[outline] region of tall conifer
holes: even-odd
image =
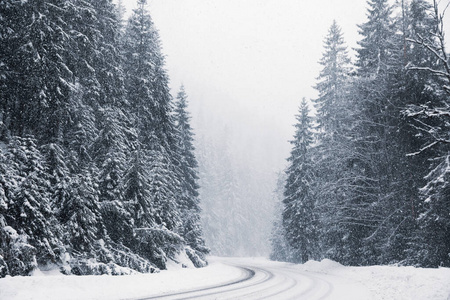
[[[283,225],[286,230],[286,237],[290,246],[294,250],[293,259],[298,262],[305,262],[315,256],[317,252],[317,218],[314,205],[315,201],[312,186],[314,178],[312,160],[309,152],[313,139],[311,130],[312,122],[309,112],[308,105],[305,99],[303,98],[299,111],[294,139],[291,143],[293,146],[289,160],[290,164],[287,170],[287,179],[285,187],[284,196]]]
[[[208,250],[205,245],[202,235],[202,230],[200,222],[200,207],[198,177],[198,165],[197,160],[194,154],[195,148],[193,144],[194,139],[192,129],[190,125],[190,116],[187,110],[187,95],[182,85],[176,98],[175,111],[176,128],[178,132],[178,147],[180,155],[180,172],[181,170],[180,186],[181,190],[180,205],[182,220],[182,235],[190,247],[200,252],[200,256],[206,254]]]

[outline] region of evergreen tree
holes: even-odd
[[[393,53],[396,46],[395,42],[396,30],[392,17],[392,8],[387,0],[368,0],[368,18],[367,22],[359,26],[359,32],[363,39],[358,42],[360,48],[357,48],[357,55],[358,59],[356,64],[358,68],[358,73],[364,77],[371,77],[386,74],[392,66]]]
[[[10,167],[3,178],[12,183],[5,185],[10,200],[6,203],[6,209],[4,217],[4,221],[10,226],[9,233],[9,239],[11,250],[17,247],[22,248],[16,255],[7,258],[7,263],[12,264],[9,271],[16,275],[26,275],[36,267],[50,263],[60,263],[64,249],[61,242],[60,230],[51,208],[50,183],[45,172],[45,164],[43,156],[36,146],[36,141],[30,137],[25,138],[13,137],[8,145],[6,156]],[[24,247],[14,244],[14,240],[24,242],[31,248],[21,255],[20,254]]]
[[[316,86],[319,96],[314,102],[317,112],[317,121],[319,125],[319,131],[323,134],[330,136],[335,135],[338,130],[342,128],[345,115],[345,108],[346,87],[350,70],[350,61],[340,28],[334,20],[324,41],[324,47],[325,51],[319,63],[323,67],[318,78],[319,82]]]
[[[130,158],[129,167],[125,175],[125,195],[128,200],[132,202],[134,220],[136,228],[142,228],[154,226],[153,211],[151,211],[150,186],[149,180],[150,176],[151,150],[155,147],[159,149],[157,138],[155,137],[153,124],[156,101],[152,95],[154,79],[153,62],[154,35],[156,34],[154,27],[146,8],[146,1],[138,1],[138,9],[135,9],[127,24],[124,45],[124,57],[125,83],[126,89],[131,106],[131,116],[136,133],[136,138],[132,143],[133,152]]]
[[[349,263],[359,255],[355,252],[360,246],[359,242],[361,238],[357,229],[350,225],[349,220],[357,219],[361,208],[357,203],[351,203],[355,193],[351,187],[355,186],[357,177],[350,166],[355,159],[355,152],[353,146],[355,122],[358,118],[355,104],[351,96],[350,62],[340,28],[334,20],[324,41],[324,52],[320,62],[323,68],[318,78],[319,82],[316,86],[320,96],[314,100],[318,113],[316,117],[318,125],[318,140],[315,146],[310,151],[314,161],[317,203],[320,208],[320,234],[322,255],[344,263]]]
[[[72,32],[76,60],[73,67],[78,80],[78,92],[72,105],[76,114],[81,113],[78,117],[72,117],[71,120],[79,120],[80,129],[75,133],[81,137],[78,147],[82,154],[81,161],[96,165],[100,171],[96,177],[100,191],[98,196],[102,215],[110,237],[117,242],[121,242],[126,236],[130,235],[131,225],[129,214],[124,207],[122,188],[122,180],[128,153],[130,149],[129,139],[133,138],[135,134],[127,115],[128,103],[125,99],[124,78],[120,51],[121,25],[116,13],[115,5],[110,0],[100,1],[84,1],[80,0],[68,5],[68,14],[74,25]]]
[[[94,258],[96,246],[99,240],[104,239],[106,235],[100,211],[98,197],[98,188],[93,180],[95,177],[95,170],[83,169],[79,174],[72,176],[71,180],[68,187],[68,195],[64,197],[62,202],[58,204],[56,212],[63,229],[65,235],[64,240],[73,256],[82,258],[86,255],[90,258]]]
[[[18,190],[19,171],[11,165],[8,158],[8,152],[5,144],[0,143],[0,277],[4,277],[7,275],[28,275],[36,266],[35,257],[36,249],[29,244],[27,235],[24,233],[20,234],[8,223],[15,220],[15,213],[11,209],[14,204],[14,193]]]
[[[173,171],[169,157],[167,154],[156,151],[150,152],[149,176],[148,180],[149,186],[150,201],[153,212],[152,217],[157,225],[161,225],[171,231],[175,231],[181,222],[177,205],[177,185],[173,178]]]
[[[422,0],[412,0],[408,6],[402,0],[400,9],[391,7],[387,0],[369,0],[368,21],[360,26],[361,40],[357,52],[356,73],[350,77],[345,63],[339,67],[337,52],[342,55],[341,61],[347,61],[341,35],[334,23],[325,41],[325,54],[320,62],[323,67],[316,87],[320,94],[316,101],[318,137],[317,143],[308,148],[308,156],[311,162],[314,176],[308,186],[316,201],[313,207],[320,226],[320,247],[318,257],[328,257],[345,264],[358,265],[388,263],[399,263],[431,266],[448,265],[448,230],[449,226],[447,205],[448,141],[447,110],[449,71],[448,60],[442,28],[442,18],[434,1],[434,14],[430,14],[430,4]],[[290,243],[302,226],[286,226],[286,208],[295,206],[286,196],[284,216],[285,233]],[[286,191],[293,180],[288,176]],[[434,157],[428,170],[429,157]],[[298,256],[298,248],[290,251]],[[394,16],[394,11],[401,12],[399,16]],[[413,154],[410,149],[418,149]]]
[[[178,205],[180,197],[179,190],[179,165],[180,159],[177,150],[174,120],[172,114],[172,105],[168,87],[168,80],[164,68],[164,61],[161,51],[158,33],[146,8],[146,0],[139,0],[137,6],[129,20],[126,29],[124,48],[125,70],[126,77],[125,84],[131,107],[132,120],[136,129],[136,139],[133,144],[134,152],[131,163],[131,167],[126,174],[126,194],[131,196],[133,215],[135,219],[136,248],[146,257],[156,262],[158,266],[165,268],[165,262],[177,252],[182,249],[183,240],[176,232],[181,222]],[[172,247],[166,248],[168,242],[173,243]]]
[[[430,67],[436,64],[431,55],[415,44],[407,43],[409,38],[433,31],[435,27],[434,22],[430,16],[429,12],[430,7],[428,3],[420,0],[413,0],[409,4],[402,2],[402,14],[396,18],[401,32],[398,48],[403,50],[396,52],[397,66],[389,79],[390,101],[392,107],[388,123],[391,128],[388,132],[389,153],[391,169],[390,192],[391,198],[387,212],[392,212],[388,221],[387,230],[382,242],[384,245],[380,261],[388,263],[397,262],[409,263],[417,252],[412,245],[417,237],[417,220],[420,199],[419,188],[425,184],[424,177],[427,173],[428,159],[425,155],[409,155],[418,145],[423,143],[423,136],[416,134],[415,125],[411,119],[404,117],[403,110],[408,107],[428,102],[434,98],[433,93],[429,88],[432,78],[426,74],[418,77],[416,72],[409,70],[410,65],[417,65]]]
[[[178,130],[178,147],[180,154],[180,165],[181,175],[180,182],[181,194],[179,206],[181,210],[182,227],[181,231],[182,235],[186,241],[187,245],[196,250],[202,255],[208,253],[208,249],[205,247],[205,243],[202,236],[202,230],[200,222],[200,211],[198,178],[197,172],[198,164],[194,154],[195,148],[193,144],[193,135],[190,123],[190,117],[187,108],[187,96],[183,86],[182,86],[177,96],[177,100],[175,110],[176,129]]]
[[[8,182],[6,177],[7,171],[9,174],[8,166],[6,163],[3,147],[4,143],[0,142],[0,279],[11,273],[10,272],[7,262],[7,249],[10,248],[8,244],[7,237],[8,237],[7,232],[5,229],[7,225],[6,220],[6,216],[10,203],[9,198],[7,194],[8,190]]]
[[[391,238],[397,235],[399,226],[404,223],[405,216],[404,212],[406,200],[401,193],[403,174],[409,166],[405,160],[405,135],[408,134],[400,129],[406,125],[401,118],[401,109],[406,105],[404,97],[399,97],[394,91],[403,88],[403,83],[398,80],[406,70],[403,49],[403,36],[397,33],[402,31],[393,15],[393,8],[386,0],[369,0],[368,21],[359,27],[362,39],[359,43],[357,66],[358,70],[358,85],[356,94],[359,99],[359,121],[356,125],[357,138],[355,144],[360,159],[355,161],[359,169],[354,169],[355,173],[364,179],[357,184],[356,202],[361,207],[362,223],[359,227],[360,237],[364,241],[361,245],[361,260],[357,263],[370,264],[392,262],[402,256],[403,246],[401,241],[396,242]]]
[[[0,5],[0,9],[2,17],[2,30],[6,33],[1,35],[2,67],[3,71],[2,82],[2,102],[5,124],[12,135],[24,136],[26,134],[34,134],[41,145],[58,137],[63,121],[63,115],[67,105],[68,96],[73,88],[73,75],[67,63],[69,39],[66,25],[61,17],[66,0],[41,0],[31,2],[27,1],[3,1]]]
[[[126,76],[126,88],[133,115],[134,125],[138,133],[138,142],[148,149],[153,149],[161,144],[161,140],[154,140],[159,137],[154,133],[160,126],[157,120],[157,108],[159,99],[154,97],[155,84],[157,84],[155,68],[155,56],[160,55],[159,48],[158,35],[150,16],[146,8],[146,1],[142,0],[138,2],[138,8],[134,10],[128,21],[125,37],[124,46],[124,55],[125,61],[124,68]]]
[[[418,218],[421,231],[420,235],[421,241],[419,257],[425,260],[420,263],[426,266],[450,266],[450,244],[449,240],[450,234],[450,212],[449,193],[450,157],[447,153],[444,158],[425,178],[428,182],[421,190],[423,197],[422,212]]]
[[[307,103],[303,98],[297,118],[296,131],[293,142],[291,142],[293,146],[289,160],[290,164],[287,170],[287,179],[285,187],[283,203],[284,204],[283,217],[283,225],[286,231],[286,237],[290,246],[293,250],[293,259],[298,262],[305,262],[315,256],[317,252],[317,219],[312,186],[314,178],[312,161],[309,153],[309,149],[313,141],[311,129],[312,123]]]
[[[286,173],[279,173],[276,190],[274,191],[275,205],[275,220],[272,227],[271,238],[270,236],[271,248],[270,259],[277,261],[293,261],[292,252],[293,252],[286,239],[286,231],[283,225],[282,215],[283,211],[283,203],[282,203],[284,196],[284,187],[286,180]]]
[[[122,69],[120,50],[120,40],[121,34],[120,32],[121,26],[119,18],[116,13],[116,7],[112,0],[90,0],[91,5],[95,10],[96,21],[95,26],[98,36],[93,38],[95,49],[95,54],[92,66],[96,72],[96,78],[100,85],[100,95],[98,95],[97,105],[104,107],[110,107],[116,109],[122,109],[128,105],[127,101],[124,97],[125,93],[124,86],[124,73]]]
[[[94,144],[94,155],[99,163],[98,167],[100,171],[97,177],[98,181],[100,206],[102,215],[109,237],[114,241],[120,243],[126,243],[127,238],[132,236],[132,219],[130,214],[126,207],[126,201],[123,190],[124,186],[123,177],[126,169],[127,159],[127,152],[130,147],[128,144],[128,137],[124,135],[125,124],[122,120],[127,120],[121,111],[109,108],[105,108],[102,114],[102,126],[97,139]],[[127,132],[132,136],[132,129]]]
[[[0,2],[0,158],[0,275],[26,275],[38,265],[47,263],[70,264],[72,273],[83,274],[117,272],[110,265],[116,263],[141,271],[153,271],[150,260],[165,268],[165,262],[183,249],[186,241],[176,232],[183,228],[180,217],[181,203],[190,202],[182,199],[181,188],[183,160],[174,119],[166,72],[158,34],[144,6],[146,1],[141,0],[127,27],[128,36],[124,36],[119,11],[111,0],[61,0],[7,1]],[[192,228],[186,235],[201,247],[201,230],[197,228],[199,210],[194,211],[185,228]],[[65,263],[60,259],[66,250],[71,256]],[[89,266],[88,258],[99,262],[98,266]],[[193,199],[192,205],[198,205],[198,193]],[[131,250],[146,256],[141,257]]]
[[[431,161],[429,172],[425,177],[425,185],[420,190],[421,202],[418,206],[418,219],[419,230],[412,249],[413,261],[421,265],[430,266],[450,266],[449,256],[450,248],[449,240],[450,232],[448,185],[449,160],[448,139],[448,117],[449,113],[448,106],[450,92],[448,86],[450,79],[450,67],[445,45],[445,41],[443,29],[443,16],[439,11],[437,2],[433,1],[432,20],[427,20],[426,15],[427,10],[419,11],[426,5],[417,0],[416,13],[423,22],[418,23],[416,35],[408,40],[421,50],[430,55],[435,64],[426,64],[426,59],[415,60],[411,68],[418,71],[415,76],[425,77],[426,84],[429,97],[414,105],[409,106],[405,113],[415,121],[415,128],[420,136],[424,136],[422,146],[410,156],[424,156]],[[430,29],[422,25],[426,22],[435,25]],[[433,94],[430,98],[430,87],[432,87]],[[427,33],[424,27],[429,29]]]
[[[65,17],[70,21],[71,29],[70,33],[72,50],[70,54],[70,60],[73,71],[78,83],[83,86],[84,90],[83,97],[83,103],[92,107],[98,119],[102,112],[99,108],[106,107],[114,107],[118,109],[123,108],[127,103],[124,97],[124,74],[122,68],[120,50],[121,25],[116,12],[116,7],[111,0],[101,0],[97,1],[89,0],[76,0],[67,4],[66,13]],[[96,120],[100,123],[101,119]]]

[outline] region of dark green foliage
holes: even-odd
[[[40,0],[38,1],[2,1],[0,9],[2,17],[2,29],[5,33],[1,40],[1,47],[2,67],[5,71],[2,77],[2,105],[5,123],[9,132],[13,135],[33,134],[44,142],[51,141],[57,137],[65,120],[64,112],[67,108],[69,95],[73,87],[73,74],[69,68],[66,58],[69,51],[69,37],[65,29],[66,25],[60,16],[62,16],[65,0]]]
[[[65,234],[64,242],[74,250],[80,252],[89,252],[93,250],[95,241],[105,237],[100,211],[98,199],[98,188],[92,181],[93,175],[92,170],[87,169],[82,171],[79,175],[72,177],[68,187],[68,195],[57,207],[56,213]]]
[[[286,179],[286,174],[284,172],[279,174],[276,191],[275,189],[274,193],[274,197],[276,201],[275,208],[276,214],[276,218],[273,224],[270,240],[272,250],[270,254],[270,259],[277,261],[284,261],[295,262],[292,256],[293,252],[290,247],[286,238],[286,233],[285,229],[283,225],[282,215],[283,209],[284,187]]]
[[[196,176],[192,168],[197,165],[190,149],[192,140],[184,140],[192,133],[177,131],[171,98],[168,87],[168,78],[164,69],[164,60],[160,47],[159,35],[146,8],[146,0],[140,0],[127,24],[124,47],[125,73],[125,86],[131,106],[130,112],[136,131],[136,138],[132,144],[133,151],[128,164],[129,168],[125,173],[125,197],[129,203],[130,212],[134,219],[134,239],[131,247],[143,256],[157,262],[158,266],[164,267],[168,258],[173,259],[176,252],[183,248],[184,243],[194,249],[204,249],[203,241],[200,236],[199,218],[188,214],[189,209],[198,214],[196,177],[191,178],[188,176]],[[187,126],[188,119],[183,119],[183,127]],[[172,247],[167,247],[167,243],[173,243]]]
[[[209,252],[205,245],[202,235],[202,229],[200,225],[200,211],[198,178],[197,172],[198,164],[194,154],[195,149],[193,145],[194,138],[190,124],[190,117],[187,108],[187,96],[182,85],[177,96],[177,101],[175,105],[175,113],[176,127],[179,136],[177,145],[180,159],[179,163],[180,177],[180,195],[179,206],[181,210],[181,219],[182,223],[181,230],[181,234],[191,248],[199,252],[198,254],[202,257]]]
[[[412,158],[421,157],[428,158],[431,163],[424,178],[425,182],[420,190],[420,200],[417,206],[417,214],[418,228],[415,239],[410,242],[412,262],[426,266],[450,266],[450,229],[448,184],[449,178],[449,154],[448,143],[449,139],[448,114],[449,93],[448,84],[450,80],[450,68],[443,29],[443,18],[438,9],[438,3],[433,1],[432,14],[427,15],[423,13],[423,9],[431,7],[422,1],[414,1],[411,10],[418,18],[417,24],[414,28],[416,35],[410,39],[416,49],[415,54],[423,53],[423,56],[416,56],[413,65],[417,77],[424,78],[426,83],[424,101],[412,103],[404,112],[412,122],[420,142],[415,148],[416,152],[410,154]],[[430,28],[429,32],[434,34],[427,34],[423,28]],[[417,59],[426,55],[429,55],[428,59]]]
[[[99,204],[104,223],[110,238],[117,243],[122,243],[127,244],[128,237],[132,236],[132,231],[133,223],[130,211],[126,209],[126,205],[127,201],[124,193],[124,178],[127,162],[127,153],[130,148],[128,137],[134,137],[133,129],[127,129],[128,125],[128,120],[120,108],[113,109],[108,107],[101,111],[101,119],[102,127],[96,140],[93,145],[94,153],[99,171],[97,175],[99,194]]]
[[[166,261],[184,250],[200,267],[202,259],[197,252],[206,253],[199,225],[196,186],[184,181],[184,186],[193,186],[188,198],[181,198],[182,164],[195,158],[188,152],[179,151],[182,137],[176,129],[171,97],[157,30],[145,9],[145,1],[139,1],[139,8],[131,18],[126,30],[130,35],[123,35],[122,20],[116,14],[118,10],[112,0],[60,0],[14,1],[0,1],[0,278],[9,275],[27,275],[42,265],[53,264],[60,267],[64,273],[82,274],[128,274],[135,270],[141,272],[155,272],[155,263],[164,269]],[[194,213],[189,214],[183,204],[189,202]]]
[[[166,269],[166,263],[168,259],[173,259],[176,254],[183,250],[183,240],[181,236],[161,226],[154,226],[151,228],[139,228],[135,230],[136,245],[133,247],[136,249],[137,253],[148,259],[152,262],[159,268]]]
[[[419,256],[423,261],[423,265],[428,266],[450,266],[450,189],[449,185],[450,175],[450,159],[448,155],[424,178],[428,181],[425,187],[421,190],[424,200],[421,206],[421,213],[418,217],[419,225],[421,230],[420,235],[422,242],[419,246],[420,255]]]
[[[299,262],[305,262],[315,256],[317,245],[317,217],[315,213],[315,200],[313,195],[312,184],[314,180],[313,167],[309,149],[313,140],[311,129],[311,119],[309,115],[309,110],[305,99],[303,99],[299,111],[297,118],[296,130],[293,142],[291,142],[293,146],[289,160],[290,164],[286,172],[287,176],[283,202],[284,206],[283,215],[283,225],[285,229],[285,235],[292,252],[294,261]]]
[[[277,230],[291,243],[293,237],[307,238],[307,233],[301,231],[310,218],[303,215],[297,226],[285,226],[295,222],[297,215],[286,211],[302,211],[293,207],[298,201],[302,202],[307,195],[312,195],[315,200],[311,215],[317,215],[319,233],[313,242],[320,246],[310,245],[308,251],[314,252],[318,248],[317,258],[327,257],[348,265],[364,265],[398,263],[425,266],[450,266],[448,194],[448,109],[450,69],[442,28],[442,18],[434,1],[434,6],[423,0],[401,1],[401,7],[391,7],[387,0],[368,0],[368,21],[360,26],[361,39],[357,51],[356,74],[349,73],[341,34],[334,22],[325,41],[325,53],[320,62],[323,66],[316,87],[320,95],[315,101],[317,109],[317,141],[307,147],[314,177],[303,174],[300,178],[310,181],[295,196],[291,187],[294,179],[287,177],[285,193],[294,197],[284,200],[283,222],[285,231]],[[285,260],[298,254],[295,248],[282,255]],[[304,161],[293,164],[299,169]],[[278,249],[273,253],[280,254],[283,249]],[[293,166],[287,171],[292,172]]]
[[[43,156],[37,148],[34,139],[30,137],[22,138],[14,137],[10,140],[2,163],[5,172],[2,178],[3,201],[1,218],[3,224],[2,233],[5,237],[5,244],[3,250],[6,252],[4,256],[10,272],[16,275],[25,275],[39,265],[44,265],[48,263],[59,263],[64,248],[60,240],[60,234],[56,220],[51,210],[50,183],[47,177]]]

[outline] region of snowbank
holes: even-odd
[[[61,275],[57,272],[35,272],[35,276],[25,277],[19,276],[0,279],[0,299],[4,300],[43,299],[67,300],[92,299],[133,299],[161,293],[189,289],[217,283],[224,283],[239,277],[241,273],[239,269],[219,263],[215,263],[207,267],[199,269],[181,268],[175,264],[171,264],[171,270],[153,274],[145,274],[122,276],[112,276],[108,275],[90,276]]]
[[[346,289],[344,294],[349,293],[361,295],[368,295],[363,291],[369,291],[373,300],[389,299],[440,300],[450,300],[450,268],[428,269],[409,267],[383,266],[361,267],[345,267],[331,260],[315,261],[310,261],[302,265],[274,262],[259,258],[211,258],[209,266],[200,269],[190,268],[183,268],[182,265],[193,267],[187,256],[181,255],[176,258],[178,263],[168,264],[169,270],[154,274],[143,274],[124,276],[112,276],[108,275],[96,276],[65,276],[52,271],[36,272],[32,277],[7,277],[0,280],[0,299],[10,300],[41,299],[133,299],[159,294],[192,289],[224,283],[238,278],[243,275],[240,270],[227,264],[254,266],[271,270],[288,270],[305,274],[306,273],[321,277],[329,282],[335,289],[341,287]],[[361,299],[370,299],[365,296]]]
[[[384,299],[389,299],[440,300],[450,300],[450,268],[431,269],[410,267],[384,266],[356,267],[346,267],[336,262],[326,259],[320,262],[310,261],[297,267],[301,270],[331,275],[349,279],[359,283],[367,288],[375,298],[373,300]]]

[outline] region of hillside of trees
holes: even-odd
[[[45,0],[25,1],[8,0],[0,2],[0,278],[9,275],[27,275],[37,268],[57,266],[66,274],[127,274],[133,271],[152,272],[165,268],[168,260],[176,260],[179,255],[187,256],[198,267],[205,266],[207,250],[202,236],[198,190],[197,162],[194,154],[193,135],[187,110],[187,95],[182,87],[175,100],[169,94],[168,79],[158,33],[146,8],[146,0],[138,0],[138,7],[126,22],[121,19],[121,10],[110,0]]]
[[[270,236],[271,222],[273,215],[271,191],[276,175],[272,175],[272,170],[262,160],[255,157],[265,149],[259,148],[261,142],[249,136],[248,132],[241,128],[242,133],[236,130],[243,124],[234,121],[237,128],[233,128],[232,124],[222,125],[220,121],[201,116],[196,119],[204,120],[202,125],[197,124],[196,128],[208,129],[214,127],[214,134],[201,129],[196,134],[196,151],[199,162],[199,170],[202,213],[202,220],[205,241],[211,250],[211,255],[220,256],[267,256],[270,252],[270,244],[267,242]],[[242,137],[241,141],[236,142],[236,137]],[[238,142],[240,147],[235,147]]]
[[[355,61],[351,63],[340,27],[334,21],[324,41],[324,51],[320,64],[322,68],[315,87],[319,96],[312,100],[317,114],[311,118],[307,101],[303,101],[299,109],[289,164],[278,185],[277,196],[279,215],[274,225],[272,237],[272,259],[299,262],[329,258],[347,265],[403,264],[429,267],[450,266],[450,196],[449,191],[450,159],[449,144],[450,62],[445,47],[442,16],[437,4],[422,0],[402,1],[393,6],[386,0],[368,0],[367,21],[359,26],[360,39]]]

